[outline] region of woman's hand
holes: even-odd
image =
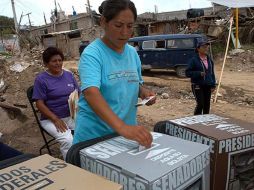
[[[50,110],[49,109],[45,104],[43,100],[37,100],[36,103],[36,105],[38,109],[45,117],[53,122],[57,130],[57,131],[62,133],[66,131],[68,128],[65,123],[64,121],[63,121],[59,118]]]
[[[128,139],[133,140],[137,142],[141,145],[147,147],[145,148],[150,148],[151,146],[152,141],[153,141],[151,133],[144,127],[142,126],[137,126],[123,125],[117,132],[122,136]]]
[[[58,118],[57,118],[52,121],[54,124],[57,130],[57,132],[59,132],[63,133],[68,130],[67,126],[64,121]]]
[[[144,86],[140,86],[139,89],[139,96],[142,100],[150,97],[151,96],[155,96],[155,97],[148,102],[145,104],[149,106],[150,105],[152,105],[156,102],[156,94],[152,91],[143,87]]]

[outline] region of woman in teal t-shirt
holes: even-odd
[[[152,141],[152,137],[149,131],[143,126],[137,125],[136,116],[137,109],[135,105],[137,104],[138,98],[145,99],[156,94],[142,86],[141,63],[135,48],[127,44],[128,39],[132,36],[134,22],[137,17],[136,9],[134,3],[129,0],[107,0],[103,2],[99,8],[101,15],[101,25],[105,32],[103,37],[94,41],[85,49],[81,56],[79,67],[82,95],[79,101],[79,109],[76,120],[76,127],[74,137],[74,144],[83,141],[106,135],[115,132],[128,139],[134,140],[146,147],[150,147]],[[146,104],[151,105],[155,103],[155,98]]]

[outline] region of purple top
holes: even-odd
[[[44,100],[45,105],[56,115],[60,118],[70,117],[70,113],[68,104],[68,100],[69,96],[75,89],[79,89],[78,85],[72,73],[68,71],[64,70],[63,69],[63,74],[60,76],[55,76],[51,75],[45,71],[39,74],[36,78],[34,83],[33,94],[33,99],[36,100]],[[41,121],[47,119],[42,113],[41,117]]]

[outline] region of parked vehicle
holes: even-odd
[[[143,36],[131,38],[128,43],[136,48],[141,60],[143,70],[158,69],[173,69],[176,71],[177,75],[181,77],[185,77],[185,72],[188,62],[195,54],[195,50],[197,46],[197,42],[202,38],[206,38],[204,35],[196,34],[168,34],[164,35]],[[138,44],[138,49],[137,47]]]

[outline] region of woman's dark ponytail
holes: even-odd
[[[134,20],[136,20],[137,16],[137,11],[135,6],[133,2],[129,0],[107,0],[103,1],[101,5],[100,5],[98,9],[100,14],[105,17],[106,21],[108,22],[118,15],[121,11],[128,9],[130,9],[132,12],[134,16]]]

